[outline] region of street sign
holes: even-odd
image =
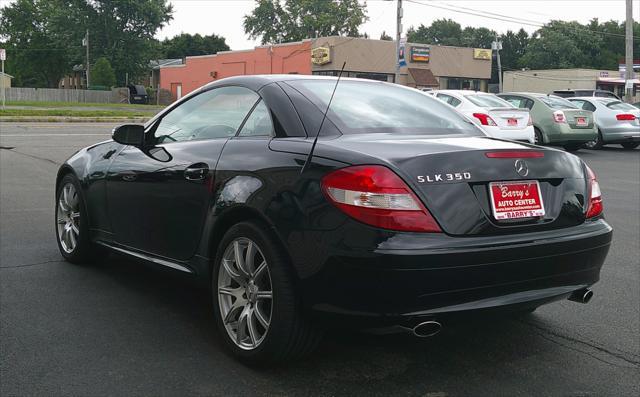
[[[4,49],[0,49],[0,61],[5,61],[6,59],[6,50]]]

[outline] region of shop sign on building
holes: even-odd
[[[473,57],[474,59],[485,60],[491,60],[492,58],[492,50],[490,49],[474,48],[474,52]]]
[[[421,62],[428,63],[430,59],[430,47],[418,47],[414,46],[412,47],[411,48],[411,61],[414,62]]]
[[[398,51],[398,67],[402,67],[406,66],[405,51],[406,47],[406,37],[400,39]]]
[[[315,65],[323,65],[327,64],[331,62],[330,52],[330,48],[326,47],[318,47],[311,50],[312,63]]]

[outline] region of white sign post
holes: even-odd
[[[5,107],[5,79],[4,66],[4,62],[6,59],[6,50],[4,49],[0,49],[0,55],[1,67],[2,75],[0,80],[2,80],[0,82],[2,86],[2,108],[4,111]]]

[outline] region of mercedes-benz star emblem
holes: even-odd
[[[515,162],[515,169],[518,174],[523,177],[525,177],[528,175],[529,171],[527,163],[523,160],[518,158]]]

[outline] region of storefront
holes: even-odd
[[[289,73],[337,76],[345,63],[344,76],[390,82],[396,82],[396,45],[394,41],[373,40],[360,38],[334,36],[270,46],[260,46],[250,50],[220,52],[216,54],[186,57],[183,63],[159,66],[161,88],[171,93],[173,101],[203,85],[222,78],[239,75],[268,74],[285,74]],[[406,56],[400,69],[398,83],[421,89],[450,88],[486,91],[491,74],[491,50],[441,46],[407,43],[403,47]]]
[[[415,43],[406,43],[401,46],[401,64],[398,83],[421,89],[465,89],[487,91],[491,72],[491,50],[419,44]],[[312,74],[317,75],[330,75],[337,76],[344,62],[346,62],[343,76],[374,79],[382,81],[395,82],[396,66],[396,41],[389,41],[344,37],[325,37],[312,40]]]

